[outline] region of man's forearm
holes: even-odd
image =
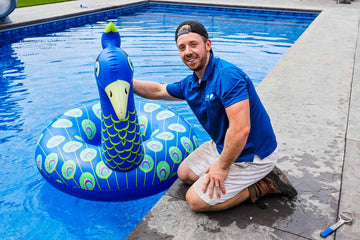
[[[142,81],[133,79],[133,85],[134,93],[144,98],[153,99],[160,99],[160,97],[159,93],[160,93],[162,89],[162,85],[158,83],[149,81]]]
[[[137,80],[133,79],[133,85],[134,93],[144,98],[158,100],[160,99],[165,100],[178,101],[183,99],[178,99],[173,97],[167,92],[166,88],[167,84],[162,84],[155,82],[149,81],[145,81]]]
[[[244,128],[238,131],[234,131],[233,129],[229,128],[227,131],[224,142],[224,148],[218,162],[223,169],[228,169],[235,161],[239,156],[243,149],[247,141],[248,134],[250,129],[246,128]]]

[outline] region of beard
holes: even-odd
[[[188,66],[188,68],[196,72],[201,70],[205,67],[207,60],[207,54],[203,55],[205,56],[199,57],[197,54],[197,57],[194,62],[190,62],[186,61],[186,59],[182,61]],[[191,57],[192,56],[188,57],[191,58]]]

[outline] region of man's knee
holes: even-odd
[[[186,174],[182,166],[183,166],[183,162],[178,168],[177,172],[178,178],[183,181],[184,181],[186,177]]]
[[[192,184],[198,179],[198,176],[192,172],[192,171],[187,165],[185,162],[182,162],[179,167],[177,171],[178,177],[181,180],[186,183],[191,185]]]
[[[199,212],[208,211],[211,206],[202,200],[197,194],[193,188],[194,187],[191,187],[186,194],[186,201],[188,202],[190,209],[196,212]]]

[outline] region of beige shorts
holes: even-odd
[[[227,176],[224,183],[226,192],[225,194],[221,193],[221,197],[219,199],[214,192],[213,198],[209,197],[208,189],[204,194],[202,190],[204,180],[206,176],[205,172],[209,166],[216,163],[220,156],[216,149],[216,145],[212,140],[203,144],[188,156],[185,161],[188,166],[199,178],[193,185],[195,191],[201,199],[210,205],[215,205],[232,198],[246,188],[257,182],[266,176],[274,167],[277,161],[277,155],[276,150],[270,155],[263,159],[255,155],[253,162],[236,162],[231,165]]]

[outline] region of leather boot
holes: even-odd
[[[248,188],[250,193],[250,201],[254,203],[260,198],[268,194],[279,194],[284,195],[288,197],[293,197],[297,195],[297,192],[283,172],[278,168],[274,166],[274,169],[265,177],[256,183],[252,185]]]

